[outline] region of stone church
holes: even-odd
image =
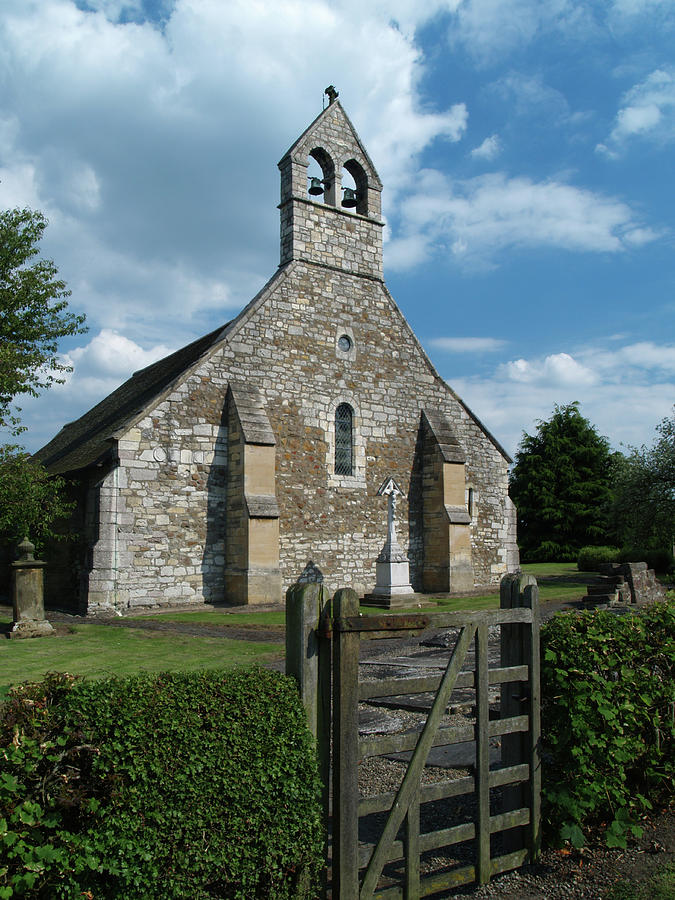
[[[344,585],[364,594],[374,587],[376,559],[387,534],[386,504],[376,490],[390,476],[404,491],[398,505],[399,542],[408,555],[411,585],[418,592],[446,593],[495,584],[518,564],[515,540],[515,510],[507,494],[508,455],[436,371],[384,284],[382,266],[381,183],[375,168],[332,87],[328,105],[281,159],[281,255],[279,268],[262,290],[232,321],[139,372],[74,423],[69,424],[35,456],[51,471],[69,478],[78,503],[72,526],[79,540],[61,545],[48,571],[47,601],[62,604],[74,596],[80,611],[196,602],[263,603],[281,601],[288,586],[299,580],[322,579],[331,590]],[[323,177],[307,178],[311,159],[318,164]]]

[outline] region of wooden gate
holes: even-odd
[[[493,611],[364,616],[358,614],[358,599],[352,590],[337,591],[330,610],[325,608],[321,628],[304,638],[305,658],[319,660],[317,684],[327,686],[326,667],[332,651],[332,900],[416,900],[474,882],[486,883],[492,875],[512,869],[538,856],[540,844],[539,660],[538,588],[530,576],[505,576],[501,586],[501,609]],[[368,681],[359,680],[359,650],[361,641],[413,635],[427,629],[459,628],[459,635],[443,675]],[[431,706],[421,732],[359,738],[359,702],[398,695],[433,694]],[[358,784],[359,762],[370,757],[412,753],[398,791],[360,798]],[[431,748],[474,741],[475,755],[471,775],[427,784],[423,775]],[[309,713],[317,737],[322,775],[328,785],[328,717],[321,687],[311,693]],[[466,795],[473,812],[458,822],[456,816],[434,828],[423,827],[426,806]],[[473,690],[474,722],[456,728],[442,725],[453,691],[460,688]],[[501,625],[499,662],[491,667],[488,652],[489,627]],[[359,841],[359,822],[371,823],[376,816],[380,835],[371,841]],[[452,849],[461,846],[462,861],[450,860]],[[474,662],[467,667],[467,654],[474,647]],[[494,693],[499,691],[499,705],[495,708]]]
[[[474,882],[486,883],[492,875],[512,869],[538,856],[540,843],[539,672],[539,615],[537,582],[530,576],[506,575],[501,584],[499,611],[359,616],[357,595],[351,590],[339,590],[330,605],[320,585],[297,585],[287,594],[286,669],[297,677],[311,728],[316,737],[319,767],[323,783],[326,823],[332,832],[332,900],[417,900]],[[442,676],[359,681],[359,649],[362,640],[410,636],[428,629],[460,629],[457,641]],[[405,694],[432,694],[433,701],[421,732],[359,738],[359,702]],[[402,753],[412,754],[398,790],[364,798],[359,796],[358,773],[360,760]],[[475,743],[474,765],[469,776],[427,784],[423,776],[431,748],[467,741]],[[465,796],[474,810],[461,821],[446,821],[431,829],[425,827],[425,813],[431,806]],[[455,689],[471,690],[476,716],[461,727],[445,727],[442,720]],[[425,856],[460,847],[468,860],[440,867],[429,864]],[[488,653],[489,628],[501,625],[499,663],[491,666]],[[359,842],[359,822],[367,824],[378,816],[379,837]],[[474,648],[473,664],[467,665],[467,656]],[[329,811],[332,772],[332,817]],[[332,761],[329,754],[332,721]]]

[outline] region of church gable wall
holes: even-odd
[[[226,522],[227,423],[222,419],[228,381],[254,384],[263,397],[276,439],[276,495],[279,507],[280,563],[284,588],[299,578],[310,562],[322,572],[329,587],[350,586],[363,591],[373,588],[376,559],[386,535],[385,503],[374,494],[385,477],[392,475],[411,498],[400,503],[400,540],[410,548],[412,585],[420,590],[422,560],[421,485],[416,454],[421,411],[426,407],[440,409],[448,416],[467,455],[467,483],[473,485],[475,512],[471,527],[474,573],[477,583],[494,583],[507,571],[502,552],[506,522],[506,461],[437,377],[380,282],[300,262],[291,264],[266,301],[245,315],[235,334],[120,441],[119,505],[124,518],[117,533],[117,558],[127,562],[114,578],[120,605],[224,599],[225,541],[240,539]],[[343,401],[352,406],[355,437],[354,475],[334,475],[335,409]],[[353,346],[346,354],[336,344],[343,332],[352,336]]]

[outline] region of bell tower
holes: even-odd
[[[337,98],[339,93],[330,85],[325,92],[329,100],[328,105],[287,152],[278,164],[281,174],[281,247],[280,264],[284,265],[294,259],[327,266],[354,274],[382,279],[382,258],[381,181],[357,133]],[[309,160],[314,160],[320,168],[323,177],[308,178]],[[346,172],[350,175],[356,188],[343,186]]]

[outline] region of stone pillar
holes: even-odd
[[[34,559],[34,545],[25,537],[18,548],[19,556],[12,566],[13,625],[9,637],[16,638],[38,637],[55,633],[51,624],[45,619],[44,608],[43,578],[45,562]]]
[[[511,499],[507,494],[505,512],[506,510],[506,539],[505,543],[506,553],[506,565],[508,573],[514,573],[519,571],[520,565],[519,549],[517,543],[517,509]]]

